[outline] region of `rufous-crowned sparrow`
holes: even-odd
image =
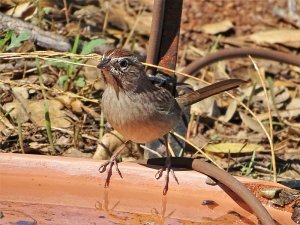
[[[103,73],[107,86],[102,97],[102,106],[104,115],[107,120],[126,140],[138,143],[146,143],[162,137],[175,127],[180,118],[183,107],[188,106],[208,97],[237,87],[246,81],[238,79],[232,79],[221,81],[184,95],[174,98],[170,92],[164,88],[154,85],[145,72],[144,67],[137,57],[128,51],[123,49],[116,49],[107,51],[103,56],[101,61],[97,66]],[[103,164],[100,168],[100,172],[104,172],[107,165],[111,165],[107,173],[111,175],[112,164],[118,165],[115,160],[120,151],[117,151],[114,155],[111,160]],[[168,180],[171,164],[168,148],[166,148],[167,154],[166,167],[166,181],[164,193],[168,190]],[[107,176],[105,186],[108,186],[108,180],[110,176]]]

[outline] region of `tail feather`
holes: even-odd
[[[190,93],[177,97],[176,99],[178,103],[181,107],[188,106],[200,101],[206,98],[220,93],[226,91],[236,88],[243,84],[247,83],[246,81],[239,79],[227,79],[229,80],[224,80],[204,87]]]

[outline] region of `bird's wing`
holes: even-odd
[[[152,102],[155,104],[155,108],[159,113],[168,114],[172,113],[173,112],[179,108],[178,104],[175,99],[169,91],[163,88],[159,88],[158,90],[153,93],[153,95],[155,95],[156,100]]]

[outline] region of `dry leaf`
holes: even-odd
[[[10,129],[14,129],[13,123],[12,125],[10,122],[2,112],[0,110],[0,128],[3,128],[3,129],[0,130],[3,131],[4,128],[5,127]]]
[[[42,143],[34,142],[30,142],[29,145],[30,148],[38,151],[43,152],[41,149],[47,149],[49,145],[48,143]],[[49,150],[45,151],[48,152],[48,151]]]
[[[285,80],[274,80],[274,87],[278,87],[281,86],[289,88],[295,88],[299,85],[295,83],[296,82]]]
[[[194,104],[191,107],[191,112],[193,112],[200,115],[200,114],[204,114],[217,118],[219,117],[221,113],[220,112],[219,107],[218,107],[214,96],[212,96]],[[204,85],[200,85],[192,80],[188,80],[188,82],[186,82],[192,86],[194,90],[204,87]]]
[[[281,87],[274,87],[273,91],[275,96],[275,103],[277,108],[281,108],[283,103],[285,102],[290,98],[290,94],[287,88]],[[260,92],[256,94],[252,97],[252,101],[255,103],[260,102],[262,102],[263,107],[267,110],[267,104],[269,104],[270,105],[272,109],[274,109],[273,104],[273,102],[271,98],[267,99],[265,96],[265,94],[262,89]],[[268,101],[269,99],[269,103]]]
[[[4,7],[11,6],[9,7],[14,6],[16,5],[16,4],[15,0],[1,0],[0,3],[1,1],[1,6]]]
[[[56,127],[65,128],[70,126],[70,122],[71,121],[67,120],[65,113],[62,111],[63,106],[59,101],[55,100],[48,100],[49,110],[51,122],[52,127]],[[36,101],[29,101],[28,108],[28,112],[31,113],[31,116],[38,126],[45,127],[45,115],[44,100],[40,100]]]
[[[300,98],[293,98],[289,104],[287,105],[286,109],[289,110],[300,109]]]
[[[266,139],[266,137],[264,133],[250,133],[245,130],[240,130],[236,135],[235,137],[239,140],[244,139],[245,139],[249,142],[254,143],[259,143]]]
[[[62,94],[58,96],[57,95],[56,100],[57,100],[61,102],[65,107],[70,108],[72,100],[72,98],[66,94]]]
[[[217,144],[208,144],[208,145],[204,147],[205,151],[216,153],[250,153],[256,151],[260,151],[264,150],[264,147],[259,145],[253,144],[234,143],[221,143]]]
[[[28,20],[32,18],[35,14],[37,11],[35,5],[30,1],[25,2],[20,4],[17,4],[16,6],[12,8],[7,11],[6,10],[6,15],[8,15],[14,17],[21,18],[24,20]]]
[[[227,19],[220,22],[207,24],[202,26],[201,29],[204,33],[211,34],[216,34],[228,31],[229,30],[234,28],[234,26],[230,20]]]
[[[109,18],[109,22],[113,24],[116,27],[126,32],[132,29],[137,19],[137,15],[132,15],[124,10],[124,7],[119,4],[115,4],[111,6],[111,9]],[[143,35],[147,35],[147,37],[150,33],[151,24],[152,20],[152,13],[144,11],[140,16],[139,14],[139,20],[137,24],[136,23],[135,31],[140,34]]]
[[[82,103],[80,100],[76,99],[74,99],[71,103],[72,111],[78,113],[82,113],[83,110],[82,109],[83,104]]]
[[[225,122],[226,122],[230,121],[237,109],[237,103],[236,101],[232,101],[228,107],[226,111],[226,114],[223,116],[218,119]]]
[[[278,104],[286,102],[290,97],[290,96],[289,92],[287,88],[282,88],[280,92],[275,94],[275,103]],[[275,86],[274,90],[276,88]]]
[[[57,146],[58,145],[67,145],[72,144],[72,139],[74,139],[69,136],[65,136],[63,135],[59,137],[58,137],[55,142]]]
[[[262,128],[258,122],[258,121],[253,119],[245,114],[241,112],[239,112],[239,114],[243,122],[246,126],[254,131],[259,132],[264,132]]]
[[[83,106],[82,102],[78,99],[73,98],[65,94],[62,94],[58,96],[57,95],[56,100],[57,100],[62,103],[65,107],[70,108],[71,108],[73,112],[80,113],[82,113]]]
[[[299,108],[297,109],[292,109],[279,111],[280,116],[282,119],[285,118],[292,118],[296,117],[300,115],[300,110]],[[269,117],[269,115],[266,111],[266,113],[264,113],[257,115],[257,117],[260,121],[267,120]],[[277,115],[277,113],[275,112],[273,112],[271,113],[272,117],[276,117]]]
[[[92,156],[92,154],[90,153],[84,153],[73,147],[70,147],[68,150],[63,153],[63,156],[71,157],[82,158],[91,158]]]
[[[283,115],[281,114],[287,115],[285,116],[290,118],[297,117],[300,115],[300,98],[293,98],[289,104],[287,105],[286,110],[282,113],[280,112],[281,117]]]
[[[196,103],[191,106],[191,112],[193,112],[200,115],[201,114],[205,114],[212,117],[218,118],[220,115],[221,114],[216,102],[215,98],[214,97],[210,97]]]
[[[96,27],[97,26],[102,26],[102,25],[104,21],[104,14],[102,10],[100,8],[93,5],[88,5],[86,6],[82,6],[79,10],[75,11],[73,15],[79,19],[82,20],[88,25]]]
[[[20,119],[20,123],[24,123],[28,121],[29,120],[28,113],[25,112],[18,101],[14,100],[13,102],[9,102],[5,104],[4,104],[3,108],[4,108],[6,112],[10,112],[9,114],[12,118],[16,119],[18,118]],[[26,107],[28,103],[28,100],[22,98],[24,103]]]
[[[18,98],[28,99],[29,97],[28,91],[27,88],[23,87],[13,87],[12,90],[15,96],[20,97]]]
[[[261,44],[267,43],[268,44],[282,43],[295,42],[300,42],[300,30],[282,29],[280,30],[273,30],[258,32],[253,34],[249,36],[250,40],[251,40],[256,43]]]

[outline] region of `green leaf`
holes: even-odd
[[[10,31],[9,32],[8,31],[3,39],[0,39],[0,49],[4,48],[3,47],[6,43],[6,42],[10,40],[13,33],[14,32]]]
[[[11,42],[7,49],[9,50],[10,49],[14,48],[19,47],[21,46],[21,42],[22,42],[29,39],[31,35],[32,34],[28,31],[26,31],[22,32],[19,36],[17,36],[13,33],[11,37]]]
[[[52,65],[57,67],[58,68],[62,68],[67,69],[69,68],[69,64],[68,63],[52,60],[50,60],[46,62],[48,65]],[[68,61],[71,62],[72,60],[64,58],[62,58],[56,57],[58,58],[53,58],[55,59],[64,61]]]
[[[91,40],[90,42],[84,42],[82,52],[81,50],[81,54],[85,55],[91,53],[95,47],[102,45],[107,42],[106,41],[105,39],[93,39],[95,40]]]
[[[73,48],[72,47],[71,53],[74,53],[74,55],[77,51],[79,44],[80,35],[78,34],[77,34],[74,41]]]
[[[77,87],[84,87],[86,83],[85,80],[85,78],[83,77],[78,77],[74,82]]]
[[[68,76],[66,75],[61,75],[59,78],[58,82],[60,86],[64,86],[64,85],[67,81],[68,80]]]

